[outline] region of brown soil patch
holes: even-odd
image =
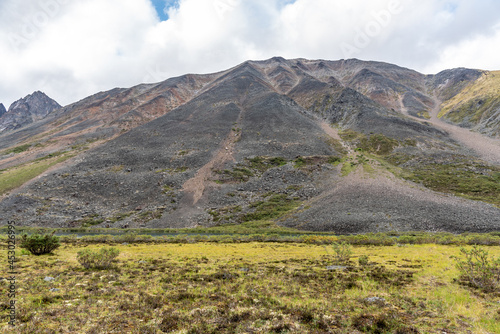
[[[233,154],[234,154],[234,148],[235,144],[241,136],[241,132],[233,130],[239,127],[238,126],[241,120],[241,112],[239,117],[236,123],[237,123],[230,132],[226,139],[223,142],[218,150],[210,161],[198,170],[194,177],[188,180],[183,184],[182,191],[184,192],[191,193],[193,202],[192,204],[196,204],[201,198],[206,188],[210,184],[215,185],[211,180],[213,170],[222,169],[227,161],[235,161]]]

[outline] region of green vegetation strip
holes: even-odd
[[[75,155],[70,153],[66,153],[64,154],[52,154],[52,156],[40,158],[32,162],[8,169],[0,172],[0,196],[11,190],[16,188],[28,181],[43,173],[51,167],[68,159]]]
[[[344,242],[352,245],[369,246],[386,246],[428,244],[453,245],[473,245],[500,246],[500,232],[482,233],[471,233],[455,234],[444,232],[435,233],[427,232],[395,232],[342,235],[337,235],[326,232],[320,232],[300,231],[295,229],[277,226],[273,221],[253,221],[240,224],[226,225],[207,228],[179,229],[127,229],[75,228],[64,228],[60,229],[17,227],[17,233],[38,234],[50,233],[61,234],[61,242],[66,243],[92,244],[97,243],[112,243],[117,244],[125,242],[148,243],[193,243],[200,242],[223,243],[274,242],[315,244],[319,245],[330,244],[334,242]],[[6,230],[4,226],[0,230],[0,242],[7,242]]]
[[[12,153],[16,154],[21,153],[28,150],[32,145],[33,144],[25,144],[7,150],[3,152],[2,151],[2,155],[7,155]]]

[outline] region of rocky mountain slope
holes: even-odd
[[[487,135],[494,137],[500,136],[500,71],[484,72],[477,76],[477,79],[469,83],[466,88],[461,90],[443,103],[439,116],[462,127],[470,128]],[[468,82],[465,78],[463,82]]]
[[[37,91],[11,104],[8,111],[2,114],[2,111],[0,107],[0,133],[5,131],[18,129],[34,122],[44,119],[48,114],[61,107],[57,102],[50,98],[45,94],[39,91]]]
[[[223,72],[206,75],[187,75],[158,83],[102,92],[52,113],[46,118],[0,137],[0,168],[13,175],[38,168],[43,161],[49,170],[20,187],[6,188],[0,205],[0,219],[16,219],[20,224],[46,226],[169,227],[205,226],[261,220],[275,220],[278,224],[313,230],[326,230],[344,233],[395,230],[490,231],[500,229],[500,146],[494,108],[474,109],[470,103],[465,116],[452,118],[462,100],[474,96],[469,91],[494,73],[462,69],[448,70],[432,76],[385,63],[350,60],[331,61],[298,59],[290,60],[276,57],[265,61],[249,61]],[[452,122],[470,126],[491,138],[456,126]],[[478,118],[468,112],[484,115]]]

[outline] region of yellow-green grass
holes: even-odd
[[[26,182],[34,178],[43,173],[51,167],[68,159],[75,155],[71,153],[64,153],[66,154],[57,155],[53,157],[45,159],[35,160],[35,161],[11,168],[0,172],[0,196],[22,185]]]
[[[481,77],[460,92],[452,98],[444,102],[441,106],[441,110],[437,117],[442,117],[454,110],[459,110],[463,107],[469,106],[474,101],[478,99],[482,99],[483,103],[477,111],[477,115],[479,118],[483,111],[489,107],[489,102],[496,100],[500,94],[500,71],[485,71]]]
[[[342,164],[341,169],[341,176],[347,176],[354,171],[361,165],[364,171],[370,175],[375,175],[376,170],[373,164],[377,160],[373,157],[377,156],[360,150],[343,158],[341,161]]]
[[[24,144],[6,150],[1,153],[0,154],[1,155],[7,155],[12,153],[16,154],[21,153],[28,150],[33,145],[31,144]]]
[[[357,165],[349,159],[343,159],[344,162],[343,163],[341,169],[341,175],[343,176],[347,176],[353,171],[357,168]]]
[[[422,117],[426,119],[430,119],[431,117],[428,111],[421,111],[416,114],[420,117]]]
[[[84,270],[77,262],[75,254],[84,247],[64,245],[52,255],[36,257],[17,251],[17,333],[163,333],[242,333],[254,332],[271,333],[351,333],[355,332],[400,333],[500,333],[499,296],[475,292],[452,281],[459,276],[452,257],[460,255],[459,247],[427,244],[401,247],[354,247],[351,267],[344,270],[326,270],[327,265],[333,265],[333,247],[301,244],[256,243],[234,244],[195,243],[191,244],[141,244],[117,245],[120,255],[114,268],[106,270]],[[9,300],[6,293],[7,283],[4,279],[0,284],[0,302],[3,310]],[[358,265],[357,258],[368,254],[370,263],[366,268]],[[2,318],[3,332],[9,332],[5,309]],[[500,247],[487,247],[491,255],[500,256]],[[384,298],[385,302],[371,303],[367,301],[370,296]],[[99,249],[105,245],[89,245],[86,249]],[[57,278],[51,282],[43,281],[46,276]],[[6,260],[1,268],[6,272]],[[50,293],[51,288],[61,289]]]

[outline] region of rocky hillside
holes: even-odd
[[[47,118],[0,137],[0,169],[0,189],[4,194],[0,206],[0,219],[16,219],[19,224],[45,226],[157,227],[185,227],[231,224],[263,220],[304,229],[335,231],[341,233],[396,230],[490,231],[500,229],[500,141],[443,122],[436,115],[479,82],[487,72],[457,69],[430,76],[390,64],[352,60],[331,61],[298,59],[290,60],[276,57],[265,61],[249,61],[229,70],[209,75],[186,75],[159,83],[103,92],[51,113]],[[8,183],[2,175],[18,175],[38,168],[45,174],[19,187]],[[493,137],[498,129],[497,123],[488,121],[479,129]]]
[[[441,107],[440,117],[463,127],[469,128],[493,137],[500,136],[500,71],[490,72],[485,71],[474,74],[475,80],[471,81],[466,78],[462,81],[462,85],[467,85],[451,97],[445,100]],[[452,87],[457,85],[449,85]]]
[[[2,109],[6,110],[2,105],[0,109],[0,133],[5,131],[18,129],[34,122],[44,119],[48,114],[61,107],[57,102],[50,98],[45,94],[39,91],[37,91],[13,103],[12,103],[7,112],[2,113]]]

